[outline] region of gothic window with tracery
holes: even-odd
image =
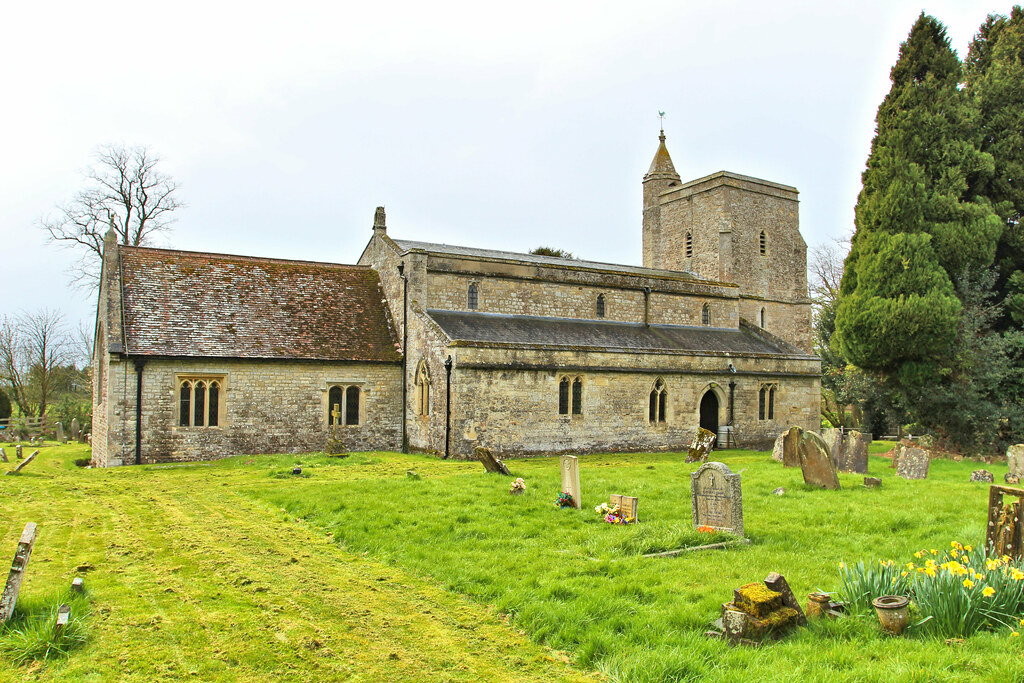
[[[430,386],[429,371],[426,362],[421,360],[418,367],[415,380],[416,394],[416,415],[423,416],[429,415],[429,404]]]
[[[224,381],[224,377],[185,377],[179,376],[177,380],[178,410],[177,426],[190,427],[215,427],[219,426],[222,404],[221,394]]]
[[[649,400],[649,421],[654,424],[658,423],[662,423],[666,422],[667,390],[664,382],[660,377],[655,383],[654,387],[650,393]]]

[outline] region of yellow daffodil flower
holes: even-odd
[[[971,588],[974,586],[974,582],[970,580],[972,579],[966,578],[968,579],[964,579],[963,584],[966,588]]]
[[[983,590],[982,592],[984,597],[990,597],[996,593],[995,589],[990,586],[986,586]]]

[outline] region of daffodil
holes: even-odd
[[[915,564],[911,562],[910,562],[906,564],[906,568],[909,570],[911,570],[915,569]]]
[[[1020,635],[1020,633],[1016,631],[1012,631],[1010,635],[1012,636],[1010,637],[1019,637]]]
[[[933,555],[937,555],[938,553],[937,549],[931,549],[930,552]]]
[[[971,588],[974,586],[974,582],[971,579],[967,578],[968,579],[964,579],[963,584],[966,588]]]
[[[984,597],[990,597],[996,593],[995,589],[990,586],[986,586],[983,590],[982,593]]]

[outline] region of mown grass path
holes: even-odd
[[[13,668],[0,664],[1,680],[110,681],[114,680],[387,681],[508,681],[587,680],[586,676],[508,627],[488,609],[441,589],[429,581],[339,548],[329,537],[239,492],[269,475],[265,458],[259,467],[205,465],[177,468],[143,467],[101,471],[75,469],[71,460],[87,455],[87,448],[47,447],[20,477],[0,477],[0,554],[5,564],[25,521],[37,521],[40,533],[22,592],[23,598],[55,593],[83,569],[94,606],[89,642],[67,661]],[[363,468],[344,468],[346,475],[378,477],[396,467],[365,459]]]

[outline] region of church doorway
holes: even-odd
[[[710,431],[717,436],[719,425],[719,402],[715,393],[712,389],[708,389],[701,400],[700,407],[700,416],[699,423],[701,427]]]

